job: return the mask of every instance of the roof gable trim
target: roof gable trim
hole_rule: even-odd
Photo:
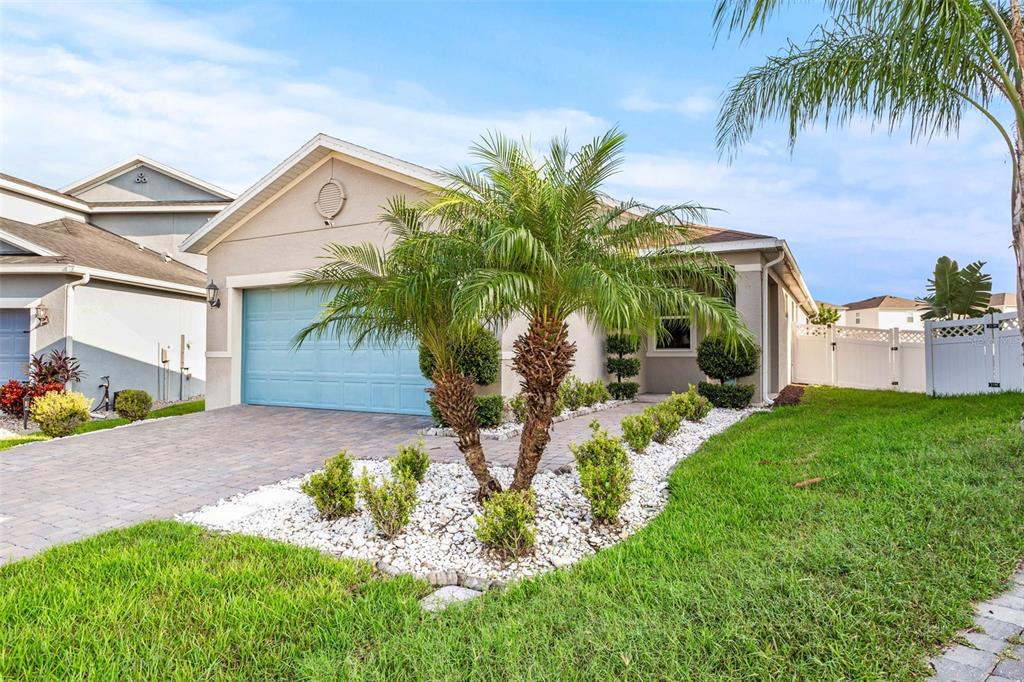
[[[184,172],[149,158],[142,155],[136,155],[124,161],[61,189],[63,193],[72,194],[87,191],[113,178],[134,170],[139,167],[146,166],[184,183],[228,200],[234,199],[236,195],[224,189]]]

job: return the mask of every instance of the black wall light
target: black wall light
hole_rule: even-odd
[[[211,308],[219,308],[221,304],[219,297],[219,287],[211,280],[206,287],[207,302]]]

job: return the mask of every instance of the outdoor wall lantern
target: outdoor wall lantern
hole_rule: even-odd
[[[41,304],[35,307],[34,312],[35,318],[38,326],[43,326],[49,323],[49,312],[47,306]]]
[[[206,287],[207,300],[211,308],[219,308],[221,304],[219,297],[219,287],[211,280]]]

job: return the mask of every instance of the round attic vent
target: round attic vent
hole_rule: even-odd
[[[326,219],[330,219],[337,215],[341,210],[346,198],[345,190],[339,181],[332,178],[323,185],[320,190],[315,205],[319,213]]]

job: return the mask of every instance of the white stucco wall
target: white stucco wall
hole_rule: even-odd
[[[91,396],[101,375],[111,375],[111,391],[127,388],[141,388],[148,391],[158,400],[178,400],[180,386],[184,397],[204,394],[206,375],[205,347],[206,305],[204,299],[92,280],[88,285],[76,288],[73,296],[72,353],[86,365],[90,374],[81,385]],[[186,341],[184,365],[187,369],[181,382],[180,338],[183,333]],[[168,364],[161,363],[161,348],[167,352]]]

